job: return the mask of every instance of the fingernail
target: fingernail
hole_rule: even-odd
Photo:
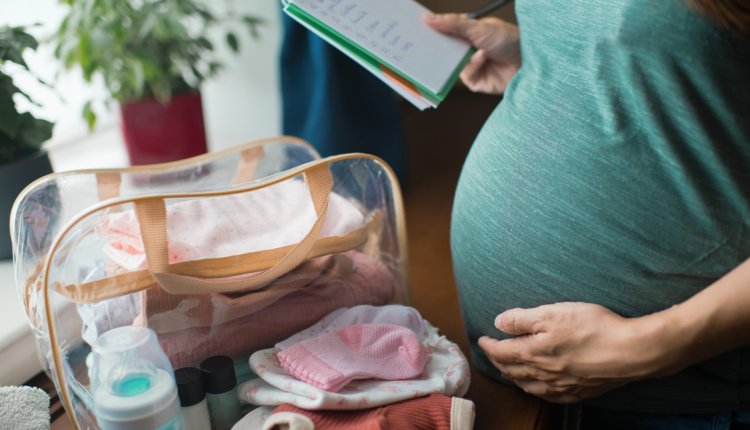
[[[429,12],[425,14],[424,19],[428,22],[435,22],[439,19],[437,15],[433,13]]]
[[[495,327],[499,329],[500,329],[502,322],[502,320],[504,313],[501,313],[495,318],[494,323]]]

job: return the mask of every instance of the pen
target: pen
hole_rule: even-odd
[[[475,10],[467,13],[467,17],[471,19],[477,19],[485,16],[508,3],[511,0],[495,0],[481,6]]]

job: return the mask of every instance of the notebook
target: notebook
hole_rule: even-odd
[[[333,45],[394,89],[398,93],[420,109],[439,106],[459,77],[460,72],[469,60],[473,48],[466,42],[431,29],[422,21],[429,10],[413,0],[282,0],[285,13]]]

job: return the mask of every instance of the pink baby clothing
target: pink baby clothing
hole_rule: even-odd
[[[328,391],[338,391],[352,380],[359,379],[403,380],[417,377],[423,371],[427,354],[418,337],[413,331],[398,325],[388,324],[356,324],[337,331],[306,340],[291,346],[278,353],[277,357],[282,367],[296,378]]]
[[[426,333],[421,343],[429,351],[424,370],[419,376],[412,379],[391,381],[372,379],[353,380],[337,392],[331,392],[297,379],[283,368],[278,360],[276,351],[272,349],[257,351],[250,356],[250,367],[258,377],[242,384],[239,388],[240,399],[244,402],[259,405],[273,405],[290,404],[307,410],[342,410],[365,409],[438,393],[450,396],[462,396],[467,392],[470,381],[470,375],[468,362],[458,347],[441,335],[427,321],[423,321]]]
[[[347,269],[323,270],[319,276],[306,285],[253,313],[223,324],[197,327],[158,334],[159,342],[175,368],[198,365],[202,359],[215,355],[226,355],[236,359],[247,357],[255,351],[267,348],[314,323],[337,308],[367,304],[386,304],[392,301],[399,281],[390,270],[379,260],[357,251],[350,251],[342,255],[348,257]],[[288,276],[293,276],[293,272],[281,278],[282,282]],[[337,258],[328,260],[335,265]]]
[[[428,335],[423,319],[416,309],[401,305],[374,306],[369,304],[365,304],[348,308],[341,308],[332,312],[308,328],[299,332],[280,342],[276,343],[275,347],[276,351],[280,352],[288,347],[314,337],[341,330],[349,326],[357,324],[395,324],[409,329],[417,334],[421,340],[425,339]]]
[[[157,284],[142,293],[142,306],[146,320],[142,324],[147,325],[159,334],[199,327],[209,327],[228,323],[255,313],[275,303],[285,297],[303,288],[307,287],[322,276],[330,278],[349,276],[352,268],[351,258],[345,254],[321,257],[306,261],[292,271],[264,287],[256,290],[229,294],[177,295],[167,293]]]
[[[309,411],[290,405],[280,405],[264,421],[262,427],[238,427],[233,430],[248,430],[252,428],[262,428],[262,430],[305,430],[309,428],[320,430],[473,430],[475,414],[475,405],[469,400],[436,394],[432,394],[421,398],[405,401],[371,409],[351,411]]]
[[[169,249],[169,262],[173,264],[191,260],[224,257],[277,248],[298,243],[305,237],[317,217],[306,186],[302,179],[279,183],[246,193],[182,201],[167,205],[167,233]],[[104,252],[110,260],[128,271],[144,270],[147,265],[138,222],[133,210],[108,214],[97,227],[97,232],[105,241]],[[336,193],[331,193],[326,217],[319,237],[341,236],[364,225],[364,217],[356,207]]]

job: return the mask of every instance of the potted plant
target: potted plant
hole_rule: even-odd
[[[23,27],[0,27],[0,259],[11,258],[10,234],[8,228],[11,208],[17,196],[25,186],[40,177],[53,172],[46,152],[40,146],[51,137],[53,124],[48,121],[37,118],[29,112],[19,112],[14,97],[26,98],[29,102],[36,104],[33,100],[16,86],[10,74],[13,69],[29,72],[28,66],[23,57],[24,51],[37,49],[37,40],[26,32]]]
[[[222,66],[215,55],[213,43],[205,36],[221,24],[248,26],[253,37],[257,37],[257,27],[261,20],[253,16],[238,16],[228,13],[220,14],[200,0],[150,0],[128,1],[62,0],[69,8],[55,35],[55,56],[63,62],[65,68],[80,67],[84,78],[88,83],[99,75],[109,93],[105,103],[108,107],[112,100],[120,103],[121,126],[131,164],[146,164],[169,161],[188,157],[206,152],[206,140],[199,87],[202,82],[218,73]],[[94,125],[97,116],[90,100],[84,105],[83,114],[91,129]],[[234,32],[225,30],[223,36],[230,49],[236,53],[239,49],[238,38]]]

